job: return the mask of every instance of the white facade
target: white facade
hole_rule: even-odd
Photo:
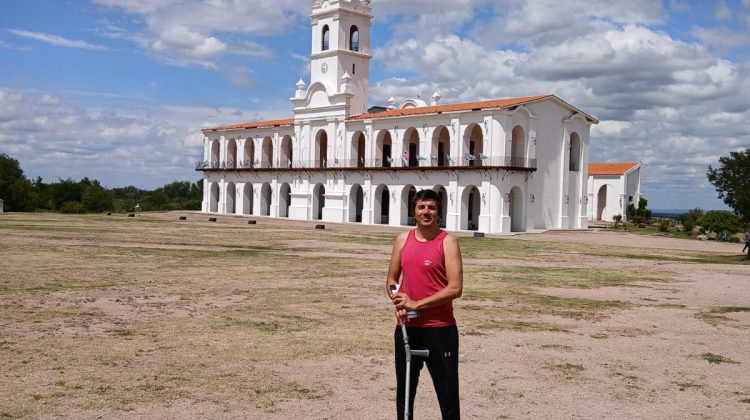
[[[589,130],[597,121],[554,95],[446,105],[439,105],[440,97],[436,93],[430,106],[419,100],[404,100],[400,105],[367,112],[367,101],[371,10],[367,0],[330,0],[313,2],[312,25],[311,83],[308,87],[300,80],[293,102],[294,118],[286,120],[255,122],[204,130],[204,159],[196,168],[204,173],[203,211],[307,220],[404,226],[412,223],[409,202],[417,190],[434,189],[443,195],[443,221],[447,230],[477,230],[489,233],[587,227]]]
[[[627,207],[632,204],[637,208],[641,193],[641,185],[640,181],[641,169],[641,163],[591,163],[589,167],[588,182],[589,187],[588,196],[588,207],[587,212],[589,220],[613,221],[613,216],[621,215],[623,221],[627,220]]]

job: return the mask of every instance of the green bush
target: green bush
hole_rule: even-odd
[[[73,214],[84,213],[85,211],[84,207],[82,203],[77,201],[69,201],[62,204],[60,211],[63,213]]]
[[[658,228],[660,232],[669,232],[669,227],[670,229],[671,224],[670,220],[664,219],[666,220],[661,220],[659,223]]]
[[[713,210],[705,213],[701,221],[701,226],[705,229],[717,233],[725,231],[732,234],[742,231],[742,225],[740,221],[733,213],[726,211]]]
[[[704,215],[704,211],[699,208],[695,208],[679,216],[678,220],[682,223],[685,234],[692,234],[696,226],[701,225],[701,221]],[[700,232],[701,234],[706,232]]]

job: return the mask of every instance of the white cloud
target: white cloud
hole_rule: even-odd
[[[135,185],[145,188],[153,188],[175,180],[194,180],[200,178],[200,174],[192,170],[196,161],[202,158],[202,135],[199,130],[206,127],[257,119],[261,116],[254,112],[233,108],[158,106],[132,98],[105,96],[113,98],[112,105],[100,108],[83,107],[73,104],[79,94],[19,91],[0,87],[0,150],[18,159],[27,177],[42,176],[48,183],[60,178],[80,179],[85,176],[97,179],[109,187]],[[259,111],[270,115],[278,114],[277,110],[269,109]]]
[[[92,44],[82,40],[73,40],[65,38],[61,36],[39,32],[33,32],[24,30],[12,29],[8,29],[9,32],[17,36],[40,41],[53,45],[62,47],[101,51],[111,51],[111,49],[105,46]]]
[[[229,34],[239,34],[245,36],[271,35],[285,32],[289,25],[300,22],[310,4],[301,0],[230,0],[194,1],[188,2],[173,0],[93,0],[98,4],[121,9],[142,19],[146,26],[144,32],[127,35],[114,25],[106,24],[100,31],[122,38],[133,39],[149,52],[162,56],[166,62],[179,65],[194,64],[209,67],[217,67],[216,61],[226,54],[233,54],[266,57],[271,55],[269,49],[262,44],[249,40],[235,42]]]
[[[493,98],[555,93],[603,121],[592,129],[591,160],[596,161],[644,161],[644,192],[659,191],[659,196],[651,198],[661,207],[689,208],[706,203],[717,203],[715,194],[705,177],[706,167],[738,147],[750,147],[750,126],[741,122],[750,120],[750,67],[718,56],[701,44],[680,40],[649,26],[668,18],[658,2],[602,2],[599,8],[590,6],[590,1],[572,1],[563,8],[553,7],[549,0],[520,2],[509,12],[499,11],[465,36],[445,34],[427,39],[416,36],[398,37],[374,52],[375,60],[390,72],[409,76],[390,78],[371,85],[371,100],[382,104],[391,94],[400,100],[418,95],[429,96],[434,88],[439,90],[445,103]],[[513,2],[500,2],[498,9]]]
[[[725,1],[721,0],[717,5],[714,11],[714,17],[719,20],[724,20],[728,19],[732,17],[732,11]]]

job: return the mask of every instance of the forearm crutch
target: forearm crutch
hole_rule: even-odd
[[[412,350],[408,340],[408,336],[405,324],[401,324],[405,352],[406,364],[405,397],[404,404],[404,420],[409,420],[410,416],[410,377],[411,372],[410,368],[411,366],[412,356],[429,357],[429,350]],[[419,313],[415,311],[411,311],[406,315],[409,319],[418,317]]]
[[[427,357],[429,356],[429,350],[412,350],[409,343],[407,330],[405,324],[402,322],[401,327],[405,351],[406,365],[405,391],[404,410],[404,420],[409,420],[410,416],[410,386],[411,366],[412,356]],[[407,311],[407,319],[412,319],[420,317],[419,311]],[[398,291],[400,284],[391,285],[391,293],[394,294]]]

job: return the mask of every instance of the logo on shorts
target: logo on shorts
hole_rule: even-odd
[[[423,263],[424,266],[428,266],[432,265],[432,262],[429,260],[424,260]]]
[[[451,357],[451,352],[444,352],[444,357]]]

